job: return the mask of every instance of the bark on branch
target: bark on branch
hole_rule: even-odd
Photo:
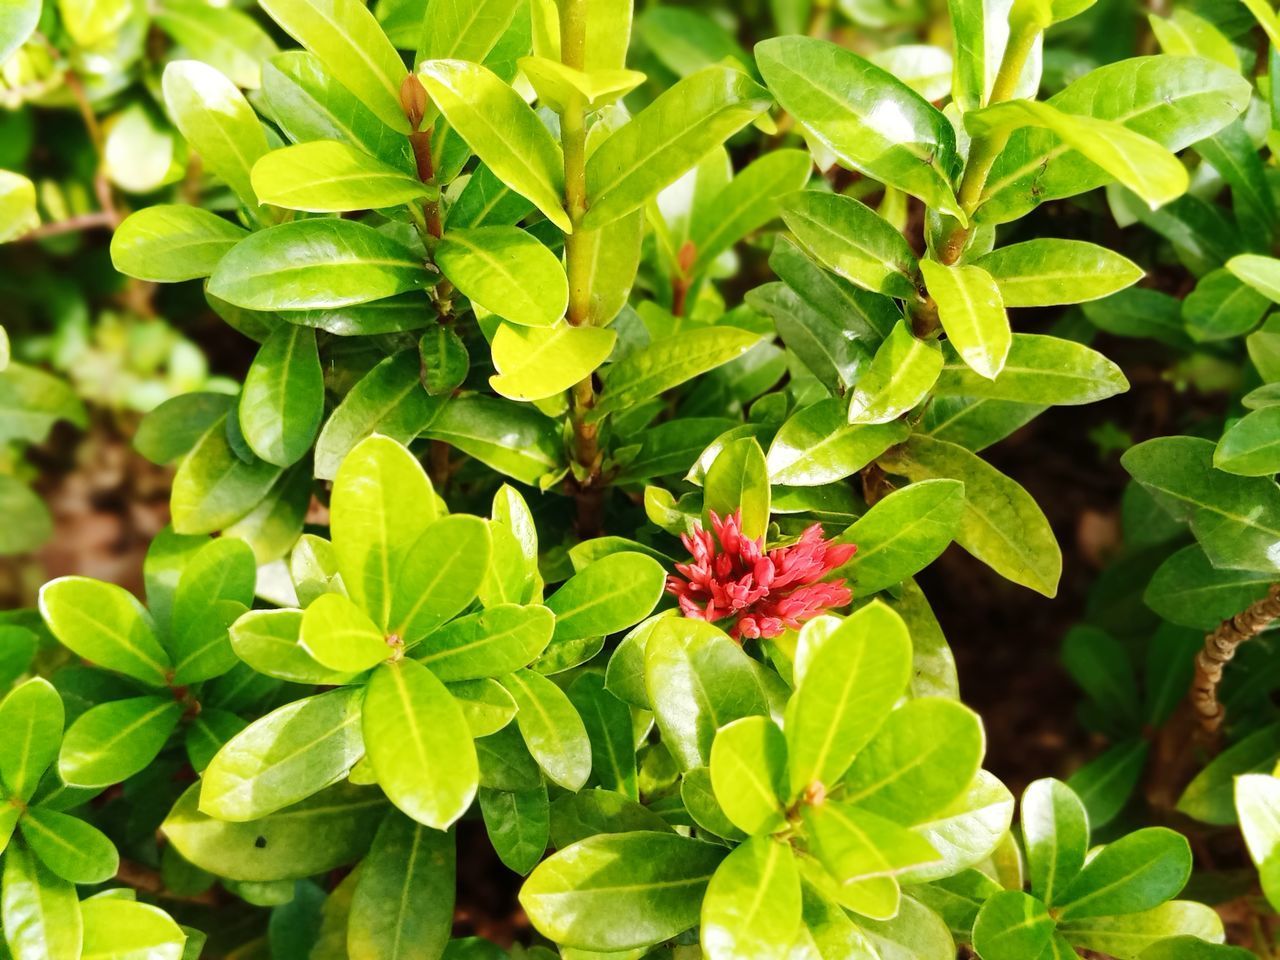
[[[1231,661],[1240,645],[1259,635],[1274,621],[1280,618],[1280,583],[1271,586],[1266,597],[1254,603],[1240,613],[1224,621],[1213,631],[1206,636],[1204,647],[1196,656],[1195,673],[1189,694],[1189,699],[1198,721],[1201,736],[1206,740],[1212,740],[1222,725],[1225,711],[1217,696],[1217,692],[1226,664]]]

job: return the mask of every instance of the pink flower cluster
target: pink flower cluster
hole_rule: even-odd
[[[729,634],[736,639],[774,637],[834,607],[846,606],[853,597],[843,578],[823,583],[821,579],[846,562],[856,552],[856,544],[833,544],[824,540],[818,523],[807,528],[796,543],[765,552],[763,537],[754,540],[742,535],[740,511],[723,519],[711,512],[713,534],[698,525],[693,534],[680,537],[692,556],[691,562],[675,565],[680,576],[667,576],[667,591],[676,596],[684,616],[713,622],[732,618]]]

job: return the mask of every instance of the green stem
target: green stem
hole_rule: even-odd
[[[1036,41],[1044,29],[1042,24],[1029,17],[1011,25],[1011,33],[988,102],[994,104],[1013,99],[1016,90]],[[972,142],[958,196],[962,208],[967,216],[971,217],[978,207],[990,173],[1009,139],[1010,131],[1002,130],[988,135],[976,137]],[[941,262],[950,265],[958,261],[970,234],[970,228],[957,225],[943,243],[939,255]]]
[[[561,117],[561,133],[564,158],[565,203],[573,231],[565,236],[565,256],[570,295],[567,316],[568,323],[578,326],[590,324],[592,250],[581,227],[587,208],[586,175],[586,112],[584,99],[576,95],[566,105]],[[596,400],[593,380],[590,374],[573,387],[571,417],[574,433],[574,458],[578,466],[578,530],[581,537],[597,535],[601,524],[600,455],[597,424],[587,420]],[[561,59],[566,66],[581,71],[585,66],[587,0],[560,0]]]

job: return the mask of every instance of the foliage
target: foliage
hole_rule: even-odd
[[[515,880],[532,931],[513,957],[942,960],[968,947],[983,960],[1059,960],[1087,951],[1126,960],[1237,957],[1214,905],[1253,888],[1194,858],[1171,813],[1240,830],[1264,895],[1279,909],[1276,674],[1266,605],[1280,571],[1280,342],[1274,125],[1280,20],[1264,2],[1183,2],[1149,18],[1150,55],[1136,56],[1125,0],[949,0],[946,18],[923,2],[783,0],[726,9],[599,0],[264,0],[258,5],[0,0],[0,239],[14,312],[0,332],[0,553],[26,553],[50,535],[29,452],[59,423],[116,415],[142,457],[172,467],[171,518],[144,561],[145,604],[113,582],[67,575],[44,585],[36,608],[0,613],[0,836],[4,836],[0,925],[13,960],[233,957],[418,960],[508,955],[456,929],[455,902],[477,827]],[[1037,779],[1020,800],[986,768],[983,721],[963,703],[948,641],[916,578],[953,543],[1000,578],[1054,598],[1064,557],[1042,505],[984,453],[1051,407],[1092,405],[1128,390],[1126,371],[1105,353],[1133,338],[1176,380],[1229,395],[1228,406],[1125,450],[1124,540],[1062,652],[1104,750],[1064,781]],[[1237,638],[1211,671],[1195,658],[1205,633],[1232,616]]]

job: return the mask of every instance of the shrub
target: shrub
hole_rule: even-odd
[[[1253,947],[1268,956],[1280,890],[1274,659],[1266,631],[1280,616],[1280,330],[1266,314],[1280,298],[1271,128],[1280,21],[1264,2],[1180,4],[1148,20],[1154,55],[1124,55],[1124,0],[949,0],[949,29],[922,4],[773,2],[767,11],[648,5],[634,23],[628,0],[266,0],[258,13],[186,0],[143,5],[9,0],[0,9],[0,55],[14,142],[0,176],[0,227],[20,309],[0,347],[0,437],[13,451],[0,476],[0,553],[27,552],[50,535],[27,448],[107,411],[145,459],[173,468],[170,517],[142,562],[145,605],[121,585],[73,574],[44,584],[37,607],[0,614],[0,836],[4,837],[0,925],[13,960],[248,958],[465,960],[509,955],[456,922],[460,875],[492,849],[528,920],[513,957],[942,960],[967,949],[984,960],[1238,958],[1216,905],[1244,895]],[[1137,444],[1112,422],[1127,475],[1123,539],[1062,651],[1084,697],[1080,719],[1106,746],[1067,781],[1035,779],[1020,800],[987,768],[983,720],[962,702],[953,653],[917,577],[952,544],[1005,581],[1054,598],[1065,558],[1038,501],[983,453],[1052,407],[1090,405],[1127,391],[1124,337],[1164,372],[1230,400]],[[71,105],[83,121],[65,170],[46,176],[54,134]],[[253,344],[240,378],[227,378],[195,345]],[[111,270],[83,234],[108,229]],[[947,46],[902,43],[930,28]]]

